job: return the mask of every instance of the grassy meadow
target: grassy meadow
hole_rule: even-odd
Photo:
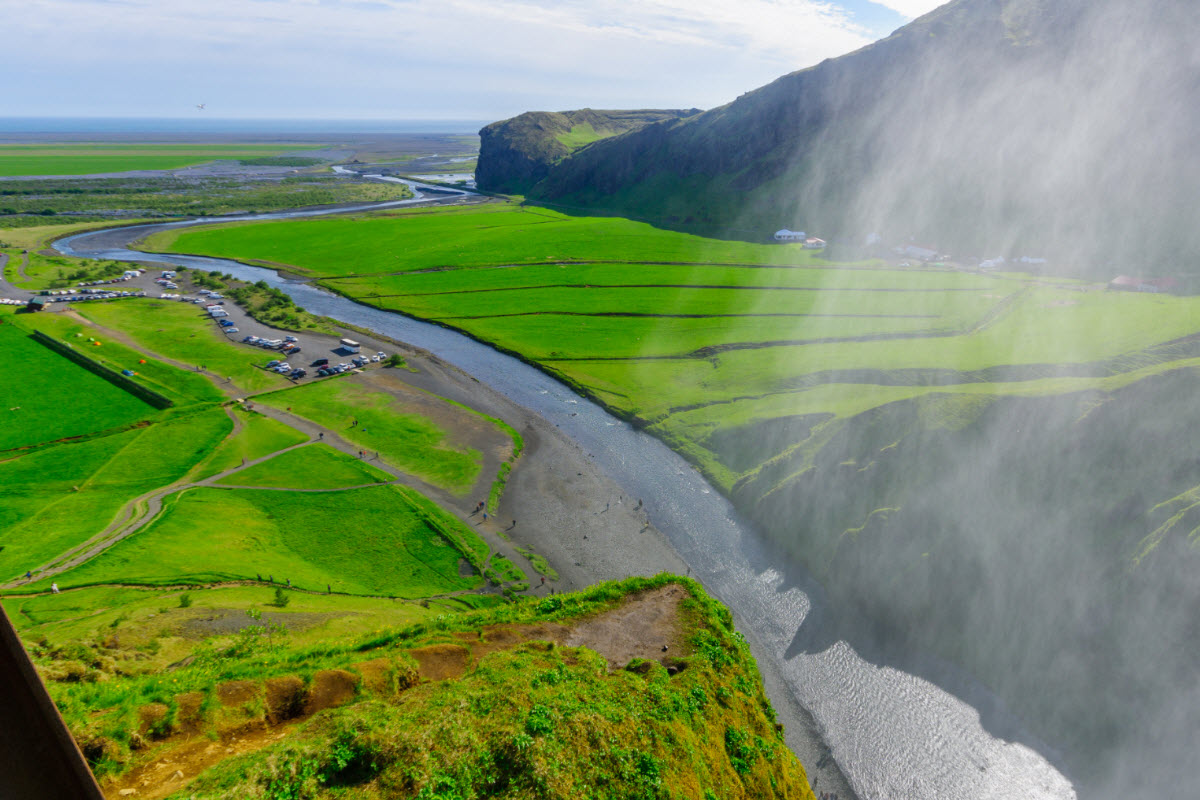
[[[424,415],[413,413],[388,393],[371,389],[345,379],[336,379],[306,384],[284,392],[257,397],[255,401],[286,410],[338,432],[339,436],[366,451],[377,453],[383,462],[438,486],[458,492],[470,490],[481,468],[481,456],[477,450],[454,442],[454,435]]]
[[[1200,298],[1106,292],[1100,285],[1014,273],[979,273],[937,265],[831,262],[797,245],[766,245],[705,239],[616,218],[568,216],[544,209],[495,204],[449,211],[395,212],[364,217],[243,224],[167,233],[151,238],[152,247],[292,266],[328,287],[372,305],[449,325],[522,355],[622,413],[635,417],[698,463],[725,488],[758,467],[719,447],[723,433],[793,416],[821,415],[821,425],[894,402],[938,392],[1031,395],[1095,388],[1181,365],[1190,354],[1159,347],[1200,330]]]
[[[294,489],[338,489],[390,482],[394,476],[352,456],[317,441],[302,448],[288,450],[258,464],[233,473],[217,481],[217,485],[266,487]]]
[[[233,425],[220,408],[210,408],[193,413],[163,418],[148,426],[41,449],[0,462],[0,485],[5,487],[0,509],[0,575],[7,579],[36,568],[104,530],[133,499],[180,480],[197,462],[209,455]]]
[[[192,480],[202,480],[239,466],[244,462],[253,461],[283,449],[309,440],[307,435],[278,421],[253,411],[247,411],[243,406],[237,406],[235,412],[241,427],[238,431],[222,441],[209,457],[198,463],[189,475]]]
[[[216,160],[247,159],[277,155],[297,148],[277,145],[245,144],[168,144],[148,143],[126,144],[101,142],[89,143],[71,143],[55,144],[0,144],[0,176],[81,175],[140,170],[164,170],[191,166]]]
[[[170,498],[169,507],[151,525],[80,566],[57,577],[62,588],[100,584],[174,585],[272,579],[280,585],[289,580],[294,588],[323,592],[328,585],[340,593],[419,598],[480,587],[480,576],[459,576],[459,562],[463,554],[415,511],[404,487],[381,486],[334,492],[196,488]],[[460,536],[475,535],[463,524]]]
[[[83,304],[77,310],[81,316],[98,324],[121,331],[140,347],[187,365],[204,366],[210,373],[232,377],[237,387],[252,391],[287,386],[288,382],[284,376],[262,369],[258,365],[270,360],[261,349],[238,344],[240,336],[228,337],[203,309],[190,303],[148,298],[134,298],[117,302]]]
[[[12,315],[0,313],[0,345],[11,363],[22,365],[19,375],[14,372],[0,383],[0,454],[12,448],[124,426],[156,415],[156,411],[146,403],[34,340],[25,329],[11,323]]]

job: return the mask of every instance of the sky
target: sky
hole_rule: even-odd
[[[469,0],[0,0],[9,78],[0,82],[0,115],[11,117],[83,117],[496,120],[527,111],[583,108],[712,108],[783,75],[866,45],[941,4],[940,0]]]

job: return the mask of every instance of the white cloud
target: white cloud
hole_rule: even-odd
[[[15,115],[67,114],[165,115],[167,103],[203,96],[214,115],[307,116],[498,116],[533,108],[669,106],[712,107],[788,72],[865,45],[871,37],[831,0],[541,0],[252,0],[28,0],[5,11],[9,61],[31,66],[29,78],[6,98],[6,112]]]
[[[908,18],[915,18],[925,14],[945,4],[949,0],[871,0],[876,4],[886,7]]]

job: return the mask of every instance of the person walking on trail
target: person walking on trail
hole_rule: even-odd
[[[52,583],[51,588],[53,594],[58,594],[59,592],[59,588],[57,583],[55,582],[56,583]]]
[[[288,579],[286,579],[286,585],[289,587],[287,588],[291,588],[291,585],[290,578]]]
[[[323,432],[319,432],[319,439],[322,440],[324,435]]]
[[[31,579],[32,575],[31,571],[27,571],[25,575],[26,580]]]
[[[542,576],[541,579],[541,585],[545,586],[546,580],[545,576]]]

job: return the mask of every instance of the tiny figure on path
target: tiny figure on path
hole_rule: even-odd
[[[359,453],[360,459],[363,458],[365,458],[365,455],[364,451],[360,450]]]
[[[29,579],[33,576],[32,575],[31,571],[27,571],[26,575],[25,573],[25,578],[28,579]]]
[[[256,573],[256,577],[258,582],[260,582],[262,581],[261,574],[262,573]]]
[[[286,584],[290,589],[291,585],[290,578],[288,579],[286,579]]]
[[[319,439],[323,440],[323,436],[324,436],[323,432],[319,432]]]
[[[518,522],[514,519],[513,519],[510,526],[509,530],[514,529],[517,523]]]
[[[542,576],[541,579],[541,585],[545,585],[546,580],[545,576]]]
[[[486,511],[484,511],[482,517],[483,521],[485,521],[488,519],[488,515]]]
[[[329,584],[327,584],[327,594],[331,594],[331,585]]]
[[[269,574],[268,579],[268,580],[270,583],[274,583],[273,576],[274,575]]]
[[[60,593],[59,592],[58,584],[55,582],[56,583],[52,583],[51,587],[52,593],[56,594]]]

